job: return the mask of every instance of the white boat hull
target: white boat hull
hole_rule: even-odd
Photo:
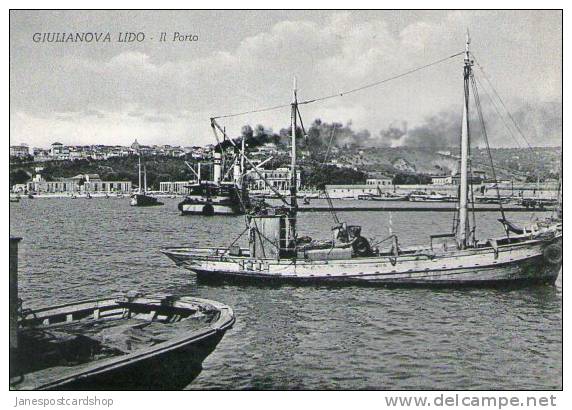
[[[230,256],[215,249],[192,250],[181,248],[162,251],[178,264],[197,274],[198,280],[254,280],[258,282],[265,280],[277,282],[335,282],[392,285],[442,285],[455,284],[480,285],[510,282],[554,283],[561,268],[561,238],[549,240],[532,240],[516,244],[500,246],[496,252],[493,248],[473,249],[433,255],[421,253],[396,257],[382,256],[356,258],[341,260],[310,261],[303,259],[287,259],[277,260]],[[545,250],[548,245],[560,246],[560,260],[547,260]]]
[[[214,204],[210,204],[212,207],[212,211],[204,209],[210,205],[209,204],[201,203],[195,204],[185,204],[181,206],[181,214],[203,215],[207,214],[218,215],[234,215],[239,214],[236,210],[229,206],[225,205]]]

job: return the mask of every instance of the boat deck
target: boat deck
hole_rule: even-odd
[[[181,302],[168,299],[153,300],[140,298],[135,301],[90,301],[27,312],[18,332],[18,351],[10,370],[10,383],[13,388],[28,389],[60,387],[111,370],[116,370],[181,348],[215,336],[233,324],[234,318],[230,309],[215,302],[205,303],[198,299]]]

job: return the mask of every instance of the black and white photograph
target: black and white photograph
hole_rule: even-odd
[[[563,9],[492,10],[442,9],[335,10],[11,9],[9,13],[9,200],[9,386],[11,407],[31,407],[32,390],[78,392],[109,391],[240,390],[385,391],[379,408],[440,406],[497,408],[556,407],[555,394],[563,391]],[[100,396],[84,406],[109,406]],[[471,392],[490,392],[487,403]]]

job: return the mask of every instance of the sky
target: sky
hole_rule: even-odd
[[[472,53],[532,146],[562,145],[562,13],[558,11],[10,11],[10,143],[46,147],[56,141],[69,145],[105,144],[129,145],[136,139],[142,144],[202,145],[214,142],[209,117],[287,104],[291,101],[293,77],[297,78],[299,99],[304,100],[337,93],[387,78],[464,50],[466,30],[470,31]],[[374,138],[391,126],[421,129],[433,119],[462,111],[462,55],[439,64],[376,87],[341,97],[299,107],[306,125],[318,117],[324,121],[350,122],[355,130],[368,129]],[[238,136],[242,126],[262,124],[277,131],[290,125],[289,107],[219,120],[231,136]],[[86,33],[110,33],[111,42],[33,42],[34,33]],[[525,146],[523,138],[510,134],[493,118],[489,137],[493,146]],[[145,33],[144,42],[117,42],[122,32]],[[496,114],[492,108],[483,87],[481,98],[485,114]],[[173,41],[174,33],[195,35],[196,41]],[[478,67],[474,75],[487,85]],[[166,41],[159,41],[161,32],[166,32]],[[392,145],[401,145],[405,139],[392,141]]]

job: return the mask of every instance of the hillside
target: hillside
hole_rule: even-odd
[[[400,147],[396,148],[342,148],[329,155],[327,165],[323,166],[323,151],[321,156],[310,155],[300,160],[304,185],[321,186],[328,184],[360,183],[365,181],[367,172],[383,172],[389,176],[449,174],[456,169],[457,160],[456,153],[447,151],[437,151],[427,148]],[[57,161],[37,163],[23,163],[13,162],[10,166],[10,185],[17,183],[24,183],[32,177],[35,167],[43,167],[42,175],[48,180],[70,177],[80,174],[97,173],[105,180],[128,180],[136,185],[138,180],[138,158],[134,155],[123,157],[115,157],[104,160]],[[509,178],[513,176],[523,180],[527,178],[535,180],[538,174],[542,179],[557,175],[560,168],[561,148],[533,148],[534,153],[528,149],[493,149],[492,153],[498,178]],[[193,179],[193,174],[184,163],[186,158],[176,158],[165,156],[153,156],[144,159],[147,169],[148,186],[157,190],[161,181],[179,181]],[[474,149],[472,153],[474,169],[484,170],[488,177],[492,176],[487,152],[483,149]],[[280,152],[271,163],[273,168],[281,166],[288,166],[289,160],[286,152]],[[208,178],[208,167],[203,167],[203,177]]]
[[[341,165],[355,167],[364,171],[378,171],[393,175],[401,173],[432,174],[449,174],[457,169],[457,151],[436,151],[429,148],[397,147],[395,148],[369,148],[344,150],[333,156],[332,160]],[[490,150],[498,177],[507,178],[511,176],[523,178],[534,177],[538,174],[542,179],[558,173],[560,168],[561,154],[561,148],[533,148],[533,153],[530,149],[501,148]],[[492,176],[489,157],[486,149],[473,149],[472,154],[473,168],[485,171],[487,175]]]

